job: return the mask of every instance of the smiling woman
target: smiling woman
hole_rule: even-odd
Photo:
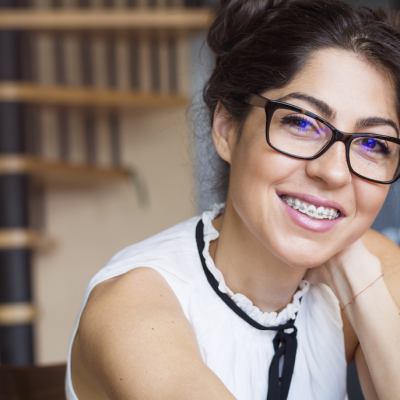
[[[327,125],[324,134],[319,127],[318,139],[299,137],[299,129],[290,128],[289,137],[287,126],[282,130],[282,114],[255,107],[251,109],[244,123],[239,140],[234,122],[221,104],[214,116],[214,139],[218,154],[231,165],[227,203],[223,217],[235,222],[234,234],[256,236],[257,241],[249,241],[255,247],[261,246],[260,251],[254,250],[254,254],[260,254],[261,248],[268,250],[269,269],[276,264],[275,277],[285,273],[288,267],[284,268],[282,262],[289,263],[289,271],[293,273],[293,266],[298,265],[302,268],[320,265],[363,234],[373,222],[388,192],[389,186],[372,184],[367,178],[380,178],[384,181],[390,181],[397,177],[399,161],[399,143],[393,143],[393,153],[390,161],[383,159],[378,163],[376,158],[364,150],[362,157],[356,140],[360,137],[346,135],[352,142],[346,141],[347,148],[339,141],[334,140],[339,131],[331,125]],[[288,84],[280,88],[261,92],[265,97],[275,99],[286,98],[288,102],[290,93],[304,93],[329,106],[334,117],[329,120],[345,132],[353,132],[359,130],[359,120],[377,116],[392,121],[397,120],[395,97],[391,82],[387,77],[359,56],[351,52],[337,49],[322,49],[314,52],[307,63]],[[396,140],[393,126],[380,124],[362,134],[386,144],[391,140]],[[315,113],[320,110],[308,100],[296,98],[291,99],[291,105],[298,107],[284,112],[284,118],[303,118],[305,106]],[[308,216],[306,211],[312,212],[312,207],[325,207],[326,212],[336,217],[320,219]],[[225,267],[218,260],[223,250],[224,232],[220,234],[217,259],[220,270]],[[268,277],[265,288],[271,285],[268,291],[270,295],[279,290]],[[282,200],[290,196],[298,207]],[[267,254],[259,259],[260,269],[266,260]],[[366,176],[361,180],[351,169]],[[342,64],[340,70],[335,64],[339,58]],[[321,117],[316,116],[315,123],[322,123]],[[298,284],[293,276],[293,291]],[[250,264],[256,266],[256,259]]]
[[[67,377],[68,399],[223,399],[258,400],[305,399],[343,400],[346,395],[346,363],[355,358],[366,399],[394,399],[400,392],[398,373],[400,366],[400,251],[395,245],[369,230],[387,195],[391,183],[400,177],[399,103],[400,93],[400,33],[386,14],[365,9],[355,9],[337,0],[256,1],[224,0],[208,35],[208,43],[216,55],[216,65],[203,94],[209,112],[214,148],[227,170],[225,201],[206,212],[119,252],[90,282],[72,338]]]

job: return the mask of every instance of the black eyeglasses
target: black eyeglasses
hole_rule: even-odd
[[[278,152],[297,159],[312,160],[319,157],[327,151],[335,142],[340,141],[345,144],[346,152],[346,158],[349,170],[354,174],[369,181],[385,184],[391,184],[400,177],[400,139],[395,137],[369,133],[345,133],[340,131],[324,119],[313,113],[288,103],[269,99],[262,96],[253,94],[247,98],[246,103],[253,106],[264,108],[266,115],[266,141],[272,148]]]

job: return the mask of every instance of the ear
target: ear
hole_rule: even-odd
[[[212,130],[212,136],[215,148],[219,156],[224,160],[230,164],[232,157],[236,142],[237,139],[236,126],[231,116],[220,101],[217,105],[214,114]]]

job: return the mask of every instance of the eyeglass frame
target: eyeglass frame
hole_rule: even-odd
[[[400,157],[395,176],[396,177],[389,181],[381,181],[366,177],[356,172],[351,165],[350,160],[350,146],[353,140],[360,137],[371,137],[390,141],[400,145],[400,138],[396,138],[384,135],[368,133],[347,133],[339,130],[323,118],[314,113],[302,108],[289,103],[277,100],[272,100],[258,94],[251,94],[246,98],[245,103],[249,105],[264,108],[266,117],[265,134],[268,145],[276,151],[280,153],[296,159],[311,160],[317,159],[322,155],[336,142],[343,142],[346,150],[346,159],[347,165],[351,173],[361,178],[375,183],[384,184],[391,184],[400,178]],[[269,133],[270,126],[273,114],[276,110],[281,108],[292,110],[313,118],[327,126],[332,132],[332,137],[322,148],[322,149],[313,156],[309,157],[298,156],[288,153],[277,148],[270,142]]]

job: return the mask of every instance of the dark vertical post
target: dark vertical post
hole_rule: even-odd
[[[29,248],[12,242],[12,232],[26,230],[29,224],[28,207],[28,196],[29,184],[27,176],[19,173],[5,172],[0,170],[0,232],[3,239],[0,243],[0,364],[8,364],[21,365],[33,363],[33,334],[31,306],[32,299],[31,284],[31,252]],[[0,101],[0,157],[23,154],[26,149],[24,135],[24,106],[17,102]],[[21,46],[21,33],[16,31],[2,31],[0,33],[0,81],[11,81],[16,82],[21,80],[23,73],[21,66],[21,56],[19,50]],[[0,0],[0,9],[18,7],[19,2],[12,0]]]
[[[91,165],[95,165],[97,160],[97,138],[95,126],[95,116],[92,108],[86,108],[84,116],[84,129],[86,162]],[[93,72],[94,64],[92,61],[92,36],[85,32],[81,33],[80,46],[80,54],[82,69],[82,84],[87,87],[93,88],[94,84],[93,79]],[[90,8],[90,0],[79,0],[79,6],[83,8]]]
[[[120,126],[118,112],[117,110],[113,110],[109,113],[108,120],[109,129],[110,137],[110,142],[111,164],[113,167],[117,168],[121,166],[121,147]]]
[[[119,115],[118,110],[112,109],[108,115],[108,124],[110,137],[110,141],[111,163],[113,167],[120,167],[120,132]],[[107,86],[114,89],[117,87],[117,59],[116,48],[118,36],[112,33],[107,36],[106,47],[107,77]],[[112,7],[114,3],[110,0],[107,0],[108,6]]]

